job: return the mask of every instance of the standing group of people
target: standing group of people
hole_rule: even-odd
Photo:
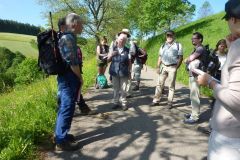
[[[220,79],[222,83],[219,83],[207,73],[197,76],[193,74],[192,69],[197,68],[200,64],[201,60],[201,56],[205,55],[206,49],[202,44],[203,40],[203,35],[198,32],[193,33],[192,38],[192,42],[194,49],[192,53],[183,61],[187,64],[189,71],[189,77],[190,97],[192,109],[191,114],[185,115],[184,123],[191,124],[197,123],[199,119],[200,109],[199,85],[207,86],[212,89],[215,98],[214,109],[211,124],[212,130],[209,142],[208,156],[209,160],[224,160],[228,159],[235,160],[239,159],[240,155],[240,110],[239,106],[240,102],[240,57],[239,53],[240,47],[240,0],[229,0],[225,6],[226,15],[223,17],[228,23],[231,34],[224,40],[220,40],[216,46],[215,52],[218,57],[221,64],[215,78]],[[77,143],[73,140],[74,136],[67,134],[70,128],[75,106],[75,102],[84,98],[81,95],[81,87],[83,83],[81,72],[81,61],[79,57],[76,35],[81,33],[83,28],[82,19],[76,14],[72,13],[67,15],[65,20],[66,24],[65,30],[59,41],[59,47],[63,59],[69,65],[69,69],[63,74],[58,76],[58,87],[60,100],[55,132],[56,148],[63,150],[73,150],[79,147]],[[113,90],[113,109],[121,107],[124,111],[128,109],[127,102],[127,97],[129,85],[132,78],[132,64],[137,64],[137,60],[132,61],[132,56],[136,56],[136,43],[130,41],[128,48],[126,44],[130,36],[129,31],[125,29],[118,33],[116,40],[108,47],[104,37],[101,44],[97,49],[97,53],[100,60],[98,64],[100,72],[104,74],[106,69],[107,63],[110,62],[109,72],[112,78]],[[166,32],[166,42],[160,47],[157,65],[157,72],[159,76],[152,105],[158,105],[162,96],[162,93],[166,78],[169,79],[168,107],[170,110],[173,106],[173,100],[175,88],[175,84],[177,71],[183,60],[183,48],[181,44],[175,40],[176,34],[170,30]],[[137,69],[138,73],[134,75],[137,79],[138,85],[140,82],[140,75],[142,66],[137,65]],[[227,45],[229,49],[226,56],[226,51]]]

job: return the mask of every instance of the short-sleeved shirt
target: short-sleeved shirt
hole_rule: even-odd
[[[194,54],[195,52],[199,54],[198,60],[202,54],[203,55],[206,51],[207,52],[204,46],[200,45],[201,46],[197,46],[191,54]]]
[[[201,61],[200,60],[202,55],[204,55],[207,51],[205,47],[201,45],[199,46],[198,46],[195,48],[194,49],[192,53],[191,54],[191,55],[195,53],[197,53],[200,55],[195,59],[197,60],[193,60],[191,63],[190,61],[189,68],[198,68]],[[193,76],[191,71],[189,71],[190,78],[192,76]]]
[[[76,37],[73,33],[64,33],[64,34],[59,41],[59,46],[60,52],[62,57],[68,64],[73,66],[78,65],[82,63],[79,57],[78,53],[78,49]]]
[[[181,44],[177,42],[173,42],[172,44],[166,43],[160,47],[159,52],[159,56],[161,56],[161,60],[164,65],[170,65],[177,64],[179,59],[180,58],[178,57],[183,55],[182,45]]]

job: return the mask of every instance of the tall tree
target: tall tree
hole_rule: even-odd
[[[128,26],[127,21],[124,20],[124,18],[125,12],[124,12],[127,1],[127,0],[120,1],[118,0],[38,0],[39,4],[45,5],[49,8],[50,7],[54,13],[56,13],[58,19],[61,16],[65,15],[70,12],[74,12],[83,16],[85,20],[85,24],[84,33],[91,36],[94,36],[97,42],[99,42],[99,37],[103,34],[107,34],[113,38],[114,34],[125,26]]]
[[[141,32],[145,33],[154,32],[165,29],[169,29],[173,26],[172,23],[178,19],[180,17],[184,17],[188,15],[193,15],[193,14],[195,10],[195,5],[193,5],[187,0],[176,0],[172,1],[166,0],[147,0],[143,1],[135,0],[130,0],[130,1],[127,12],[128,18],[132,21],[130,22],[131,26],[138,28]]]
[[[198,16],[199,20],[200,18],[204,18],[205,17],[213,14],[213,9],[211,5],[208,1],[204,1],[204,2],[200,8],[199,8],[198,12]]]

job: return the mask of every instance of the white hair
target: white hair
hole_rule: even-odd
[[[75,13],[71,13],[67,15],[66,18],[66,24],[68,27],[67,26],[68,29],[66,30],[74,32],[75,28],[73,28],[73,26],[79,23],[83,23],[83,21],[81,17]]]

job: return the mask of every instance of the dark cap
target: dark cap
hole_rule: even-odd
[[[240,0],[229,0],[225,5],[225,11],[226,13],[224,17],[222,18],[227,20],[232,17],[239,19],[240,19]]]
[[[128,38],[131,37],[131,36],[128,29],[122,29],[122,31],[118,33],[118,36],[122,33],[127,35]]]
[[[164,33],[167,35],[175,35],[175,32],[172,30],[168,30]]]
[[[60,30],[60,27],[66,25],[66,18],[64,16],[62,19],[61,17],[58,21],[58,26]]]

